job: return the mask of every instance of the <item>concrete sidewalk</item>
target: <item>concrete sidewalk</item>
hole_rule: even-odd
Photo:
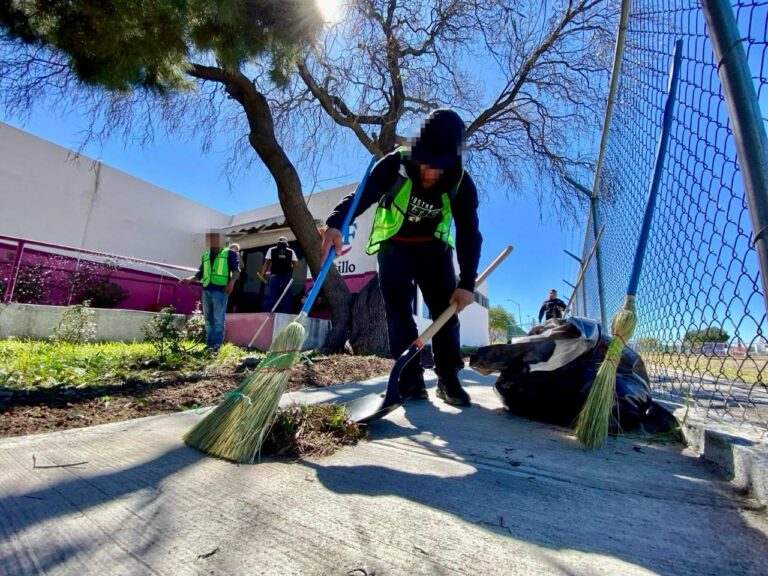
[[[766,574],[768,563],[768,521],[757,501],[740,495],[712,466],[677,445],[661,445],[627,438],[611,439],[606,449],[590,453],[579,446],[569,430],[505,414],[491,387],[492,379],[466,369],[461,375],[476,404],[465,410],[450,408],[430,394],[430,402],[415,402],[370,425],[370,439],[327,458],[297,462],[270,460],[251,466],[239,466],[207,457],[182,444],[181,437],[203,414],[191,412],[70,431],[0,441],[0,573],[9,575],[260,574],[344,575],[487,574]],[[373,382],[286,396],[283,401],[314,401],[332,396],[349,397],[384,386],[385,378]]]

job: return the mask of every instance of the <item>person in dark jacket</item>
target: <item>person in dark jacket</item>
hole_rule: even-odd
[[[554,289],[550,289],[548,299],[544,301],[539,311],[538,317],[538,321],[541,322],[543,317],[547,320],[554,318],[562,318],[567,306],[562,300],[557,297],[557,291]]]
[[[386,312],[390,352],[395,359],[418,337],[412,304],[415,285],[420,288],[433,319],[438,317],[453,302],[459,311],[472,304],[482,239],[479,229],[477,191],[471,177],[463,170],[462,155],[465,137],[465,126],[458,114],[448,109],[438,109],[429,114],[411,146],[398,148],[378,161],[372,170],[353,216],[361,214],[377,203],[373,226],[366,249],[368,254],[377,254],[380,284]],[[458,379],[458,366],[463,365],[461,358],[459,320],[455,314],[432,339],[435,370],[438,377],[437,395],[450,405],[463,406],[470,405],[470,398]],[[340,229],[353,197],[351,193],[339,202],[327,219],[323,240],[323,258],[333,245],[338,255],[343,245]],[[400,394],[407,399],[427,399],[420,358],[415,358],[403,369],[399,384]],[[454,246],[459,266],[458,284],[454,268]],[[455,241],[452,230],[452,221],[455,228]]]
[[[287,237],[281,235],[278,239],[277,246],[271,247],[266,253],[261,273],[262,278],[266,278],[267,274],[271,272],[268,282],[268,295],[263,309],[270,312],[286,288],[293,280],[293,272],[298,262],[295,252],[289,248]],[[292,301],[290,288],[280,302],[277,311],[285,314],[291,313]]]
[[[201,264],[196,274],[180,281],[184,284],[188,284],[196,280],[203,283],[202,304],[206,335],[206,349],[212,352],[217,352],[224,340],[225,321],[228,297],[232,292],[240,274],[238,254],[228,248],[221,248],[221,238],[218,232],[208,232],[207,237],[208,249],[203,253]]]

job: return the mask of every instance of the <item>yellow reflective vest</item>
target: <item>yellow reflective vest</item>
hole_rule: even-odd
[[[370,255],[375,254],[379,250],[381,243],[395,235],[401,227],[405,219],[411,194],[413,182],[401,167],[401,172],[393,189],[383,195],[375,212],[373,225],[366,248],[366,253]],[[454,249],[455,243],[451,231],[452,214],[451,209],[451,194],[442,193],[442,217],[435,230],[434,236]],[[463,178],[464,173],[463,169],[459,180],[451,192],[455,196]],[[402,158],[408,150],[401,148],[400,153]]]
[[[202,283],[205,288],[211,283],[217,286],[225,286],[229,281],[230,277],[228,265],[228,261],[229,249],[220,249],[211,266],[210,253],[208,249],[202,256],[203,271]]]

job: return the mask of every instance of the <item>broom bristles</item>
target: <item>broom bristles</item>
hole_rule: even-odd
[[[265,357],[254,372],[234,391],[228,394],[224,401],[185,435],[184,440],[187,444],[213,456],[240,463],[253,463],[257,458],[262,444],[270,428],[289,377],[289,370],[296,362],[306,336],[306,330],[300,321],[294,321],[281,331],[275,339]]]
[[[576,436],[580,443],[589,448],[598,448],[604,445],[608,435],[611,415],[615,398],[616,371],[625,344],[633,334],[637,321],[635,310],[635,297],[627,295],[623,306],[612,319],[612,339],[605,356],[590,390],[588,397],[578,419],[576,427]]]

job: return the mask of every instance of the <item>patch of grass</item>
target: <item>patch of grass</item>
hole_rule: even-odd
[[[731,381],[752,384],[765,382],[768,371],[768,357],[755,355],[741,357],[708,355],[693,353],[688,354],[659,352],[644,352],[643,357],[644,361],[649,370],[658,369],[667,370],[692,375],[724,379]]]
[[[77,344],[66,342],[7,339],[0,341],[0,387],[16,390],[35,390],[65,387],[88,387],[123,381],[140,371],[151,367],[151,362],[156,359],[156,350],[150,343],[122,343],[118,342]],[[183,365],[174,367],[178,370],[193,371],[211,367],[233,367],[245,355],[244,351],[230,344],[225,344],[217,356],[207,356],[201,346],[186,357]]]

